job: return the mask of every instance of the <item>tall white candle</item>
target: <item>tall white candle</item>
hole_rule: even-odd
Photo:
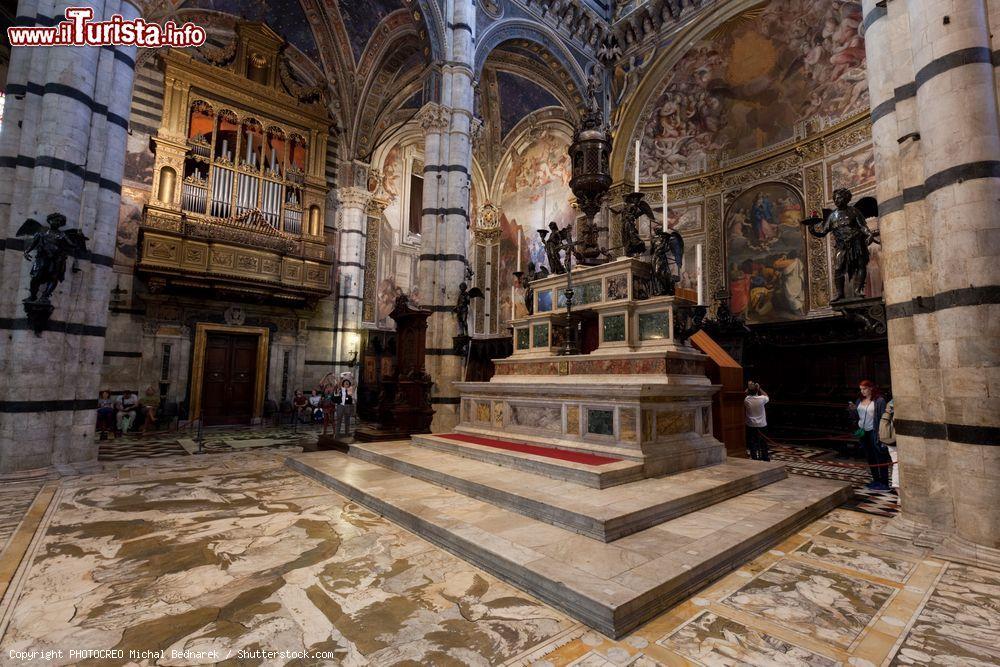
[[[636,140],[635,145],[635,155],[634,178],[634,192],[639,192],[639,175],[640,153],[640,140]]]
[[[702,244],[696,244],[696,271],[697,293],[697,301],[698,305],[705,305],[704,300],[703,273]]]
[[[522,270],[521,245],[522,233],[518,228],[517,235],[517,270],[520,271]]]
[[[662,190],[663,212],[662,230],[664,233],[668,232],[668,178],[666,172],[662,176]]]

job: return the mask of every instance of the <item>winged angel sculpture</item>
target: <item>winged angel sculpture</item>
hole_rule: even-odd
[[[86,238],[79,229],[62,229],[68,221],[62,213],[52,213],[46,219],[48,228],[34,219],[27,219],[17,231],[16,236],[32,236],[24,251],[25,258],[33,263],[30,272],[29,297],[22,302],[25,312],[33,325],[36,335],[40,335],[53,311],[50,299],[55,289],[65,278],[67,260],[71,255],[75,258],[71,270],[78,271],[76,259],[79,255],[86,252]]]

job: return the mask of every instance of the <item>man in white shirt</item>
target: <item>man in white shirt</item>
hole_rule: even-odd
[[[761,429],[767,426],[765,406],[769,400],[768,395],[760,387],[758,383],[750,381],[747,386],[746,396],[744,400],[746,433],[746,440],[751,459],[766,461],[770,460],[767,442],[762,436]]]

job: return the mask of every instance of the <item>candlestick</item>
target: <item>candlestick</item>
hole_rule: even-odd
[[[668,178],[666,172],[662,176],[662,189],[663,211],[663,220],[662,224],[663,226],[662,230],[664,233],[668,232]]]
[[[698,305],[704,305],[703,275],[702,260],[702,244],[696,244],[696,271],[697,293],[697,301]]]
[[[635,145],[635,156],[634,179],[634,192],[639,192],[639,174],[640,152],[640,140],[636,140]]]

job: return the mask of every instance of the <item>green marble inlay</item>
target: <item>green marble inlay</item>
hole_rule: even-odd
[[[522,350],[529,349],[530,345],[529,333],[529,329],[525,327],[516,329],[517,345],[517,349]]]
[[[588,417],[588,433],[610,436],[614,434],[613,427],[613,410],[588,409],[587,413]]]
[[[582,304],[599,303],[602,299],[602,287],[600,281],[592,281],[587,283],[582,284],[575,288],[576,303]]]
[[[546,290],[537,293],[537,312],[541,313],[544,312],[550,312],[552,309],[552,290]]]
[[[657,340],[669,338],[668,323],[669,323],[668,314],[665,310],[660,312],[644,313],[638,315],[638,328],[639,338],[641,341],[650,340]]]
[[[549,325],[547,324],[538,324],[533,327],[533,347],[549,347]]]
[[[624,342],[626,339],[625,324],[625,315],[613,315],[604,317],[603,322],[603,342]]]

